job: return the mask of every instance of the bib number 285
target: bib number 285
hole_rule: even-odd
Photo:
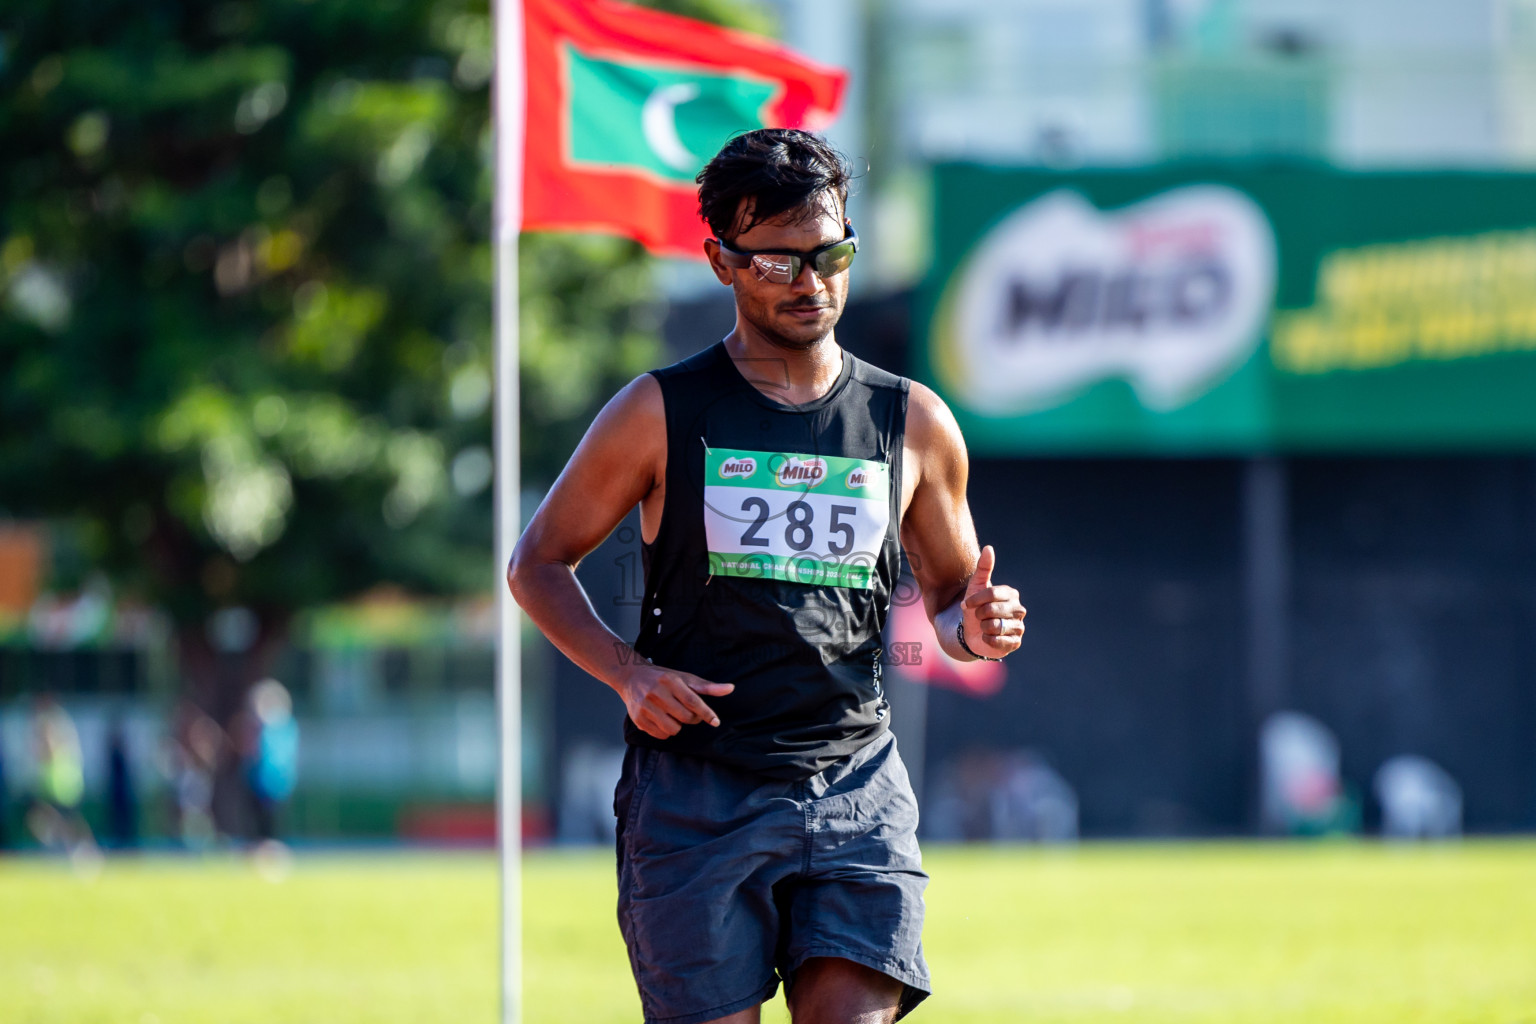
[[[704,514],[711,570],[715,574],[778,579],[811,584],[868,588],[889,524],[889,477],[886,463],[842,457],[706,448]]]
[[[801,553],[811,548],[815,542],[814,522],[816,509],[805,500],[790,501],[784,510],[784,544],[793,550]],[[827,550],[834,555],[848,555],[854,550],[855,530],[852,520],[858,513],[857,506],[846,504],[831,504],[827,531],[838,539],[827,539]],[[772,513],[768,500],[755,496],[744,499],[740,510],[749,513],[754,517],[739,539],[744,547],[770,548],[773,542],[759,533],[768,523]]]

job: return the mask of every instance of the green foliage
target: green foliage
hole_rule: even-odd
[[[0,176],[0,498],[7,513],[75,519],[92,557],[127,585],[191,622],[219,604],[247,603],[272,616],[390,579],[428,592],[489,586],[488,391],[457,385],[467,372],[488,381],[490,284],[487,54],[473,49],[486,12],[474,3],[272,3],[13,3],[0,125],[8,157]]]
[[[777,21],[771,8],[756,0],[640,0],[644,5],[663,9],[679,15],[713,23],[760,35],[771,36],[777,34]]]
[[[489,453],[492,364],[491,138],[488,95],[493,30],[484,0],[91,0],[11,0],[0,41],[0,286],[0,513],[70,520],[88,559],[189,624],[217,605],[247,604],[272,617],[390,580],[429,593],[491,587]],[[647,258],[635,244],[608,238],[539,236],[522,241],[525,478],[533,487],[553,479],[598,405],[629,378],[656,363],[658,314]],[[725,0],[680,0],[661,6],[761,29],[762,16]]]

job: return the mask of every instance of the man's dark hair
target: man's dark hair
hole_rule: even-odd
[[[716,237],[728,240],[762,222],[772,221],[787,213],[810,205],[823,191],[832,190],[845,210],[851,173],[845,158],[821,136],[797,129],[768,128],[745,132],[732,138],[698,175],[700,217],[707,222]],[[740,225],[736,221],[742,198],[753,198],[749,216]]]

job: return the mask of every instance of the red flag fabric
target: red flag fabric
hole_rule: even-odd
[[[990,697],[1001,690],[1007,679],[1007,671],[1002,662],[990,661],[961,662],[944,653],[921,602],[894,604],[888,635],[893,653],[901,643],[901,657],[892,659],[894,670],[905,679],[954,690],[978,698]]]
[[[825,128],[839,111],[846,85],[847,72],[815,63],[769,40],[614,0],[524,0],[527,90],[526,148],[523,175],[523,229],[593,231],[625,235],[666,256],[703,258],[701,242],[710,235],[697,213],[695,175],[734,132],[761,127]]]

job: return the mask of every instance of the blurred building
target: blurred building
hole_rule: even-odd
[[[1314,159],[1345,167],[1527,167],[1536,162],[1536,8],[1527,0],[1123,0],[882,0],[869,6],[860,32],[835,32],[843,41],[862,35],[861,51],[822,43],[828,58],[867,71],[870,84],[850,105],[845,146],[870,168],[862,199],[869,243],[862,288],[911,284],[926,266],[927,187],[921,169],[934,162],[961,160],[1054,168],[1144,165],[1177,159]],[[819,38],[814,21],[799,29],[802,4],[781,3],[788,37],[804,46]]]
[[[1140,163],[1186,157],[1277,155],[1316,158],[1347,166],[1426,165],[1527,166],[1533,161],[1531,131],[1536,95],[1527,87],[1536,53],[1536,7],[1524,0],[1022,0],[1001,4],[969,0],[890,0],[876,8],[873,30],[880,38],[880,129],[906,158],[922,161],[967,159],[1060,166]]]

